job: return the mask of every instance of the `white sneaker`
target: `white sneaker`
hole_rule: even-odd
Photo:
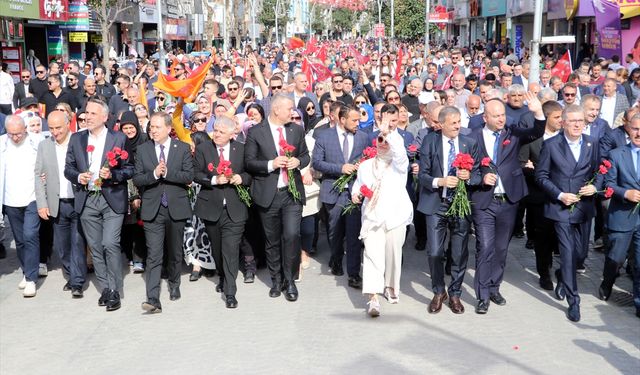
[[[28,281],[27,280],[26,285],[23,291],[23,297],[34,297],[36,294],[36,283],[32,281]]]
[[[39,277],[44,277],[48,276],[48,271],[46,263],[40,263],[38,273]]]
[[[18,286],[18,289],[22,290],[25,289],[27,281],[26,280],[26,276],[23,276],[22,280],[21,281]]]
[[[372,317],[378,317],[380,314],[380,305],[377,299],[372,299],[367,303],[368,307],[367,313]]]

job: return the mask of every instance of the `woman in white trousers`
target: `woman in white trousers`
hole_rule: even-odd
[[[360,237],[364,242],[365,247],[363,259],[363,294],[369,297],[367,313],[373,317],[380,315],[380,305],[377,294],[383,294],[390,303],[397,303],[400,285],[402,250],[406,234],[406,226],[412,222],[413,207],[405,187],[408,173],[409,163],[402,136],[395,130],[389,131],[388,121],[383,118],[380,135],[377,140],[377,156],[362,163],[358,169],[357,179],[353,187],[352,202],[357,203],[362,202],[362,226]],[[363,195],[360,188],[364,185],[373,192],[370,198]]]

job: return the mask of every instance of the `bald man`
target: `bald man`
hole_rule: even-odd
[[[63,287],[63,291],[71,291],[72,298],[82,298],[87,269],[85,251],[85,242],[83,238],[79,220],[79,215],[74,209],[74,195],[71,182],[64,177],[65,159],[71,134],[69,127],[70,120],[65,112],[55,111],[48,116],[48,121],[51,137],[40,143],[38,149],[35,167],[35,192],[38,214],[42,220],[52,221],[54,234],[54,248],[62,262],[64,276],[68,280]]]
[[[456,73],[452,76],[451,83],[452,89],[454,90],[455,96],[455,106],[459,109],[464,109],[467,98],[471,95],[470,91],[464,88],[465,82],[466,84],[464,73]]]

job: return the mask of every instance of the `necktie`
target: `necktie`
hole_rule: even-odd
[[[495,140],[493,150],[493,162],[497,165],[499,153],[499,144],[500,132],[494,132],[493,134],[495,138]]]
[[[349,161],[349,148],[348,133],[345,132],[344,134],[344,138],[342,147],[343,155],[345,163],[348,163]]]
[[[636,164],[637,172],[636,170],[637,176],[637,177],[640,181],[640,148],[636,148],[635,150],[636,156]]]
[[[168,201],[166,193],[163,188],[163,191],[161,195],[161,205],[164,207],[168,207]],[[160,146],[160,150],[159,161],[164,162],[166,162],[164,150],[165,146],[161,144]]]
[[[285,184],[288,184],[288,178],[287,167],[282,167],[281,170],[282,177]],[[283,130],[282,127],[278,127],[279,137],[279,142],[281,142],[286,141],[283,134]],[[279,155],[281,156],[285,156],[285,154],[284,150],[280,147],[279,148]]]
[[[225,160],[224,155],[224,148],[219,148],[219,161],[221,162]]]
[[[450,147],[448,155],[448,175],[451,175],[449,176],[455,175],[452,164],[453,164],[455,157],[456,151],[454,142],[451,138],[448,142],[450,146]]]

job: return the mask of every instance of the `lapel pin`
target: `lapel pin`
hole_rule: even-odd
[[[588,141],[587,146],[590,147],[591,145],[590,141],[589,143]]]

